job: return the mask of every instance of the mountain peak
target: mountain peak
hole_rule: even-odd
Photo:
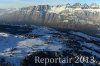
[[[71,6],[74,8],[80,8],[82,5],[80,3],[76,3]]]
[[[86,4],[86,3],[82,5],[82,9],[86,9],[90,8],[88,4]]]
[[[72,4],[68,3],[66,4],[66,8],[68,8],[72,6],[70,5]]]

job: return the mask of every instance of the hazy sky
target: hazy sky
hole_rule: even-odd
[[[7,8],[20,7],[28,6],[32,5],[43,4],[53,4],[51,5],[60,4],[64,4],[71,3],[71,4],[79,2],[80,3],[88,3],[88,4],[92,3],[96,3],[100,4],[100,0],[0,0],[0,8]]]

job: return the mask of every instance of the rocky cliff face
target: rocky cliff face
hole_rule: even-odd
[[[72,5],[68,3],[69,4],[63,5],[59,5],[55,6],[45,5],[32,6],[23,8],[15,9],[0,9],[0,23],[3,24],[39,24],[49,26],[63,28],[73,29],[74,28],[76,30],[82,30],[80,29],[84,30],[88,28],[95,30],[98,30],[100,28],[99,24],[100,26],[100,5],[94,4],[89,5],[85,4],[76,3]],[[84,27],[85,26],[87,27]]]
[[[49,6],[51,5],[41,5],[28,7],[24,8],[16,9],[0,9],[0,20],[2,23],[9,22],[17,22],[21,23],[25,22],[23,23],[28,22],[63,22],[73,20],[76,22],[79,22],[84,21],[85,24],[87,22],[85,21],[90,21],[87,23],[91,22],[91,23],[95,21],[95,22],[99,22],[100,16],[100,10],[99,8],[100,6],[96,4],[91,4],[90,6],[86,4],[83,4],[83,5],[79,3],[75,3],[74,5],[70,5],[69,3],[65,5]]]

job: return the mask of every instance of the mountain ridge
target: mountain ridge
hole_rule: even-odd
[[[0,24],[25,24],[29,25],[28,24],[32,25],[33,24],[46,26],[65,29],[77,30],[82,31],[88,31],[89,28],[91,34],[91,32],[95,32],[99,34],[100,30],[99,31],[100,25],[100,10],[97,4],[91,4],[91,8],[89,5],[85,4],[76,3],[73,5],[68,4],[64,5],[51,6],[49,5],[42,5],[32,6],[23,8],[15,9],[17,8],[13,9],[8,9],[2,10],[1,8],[0,15]]]

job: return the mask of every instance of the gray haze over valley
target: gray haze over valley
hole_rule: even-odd
[[[35,63],[34,57],[37,56],[41,57],[42,58],[57,58],[59,57],[64,58],[68,57],[72,58],[71,63],[61,63],[57,61],[57,63],[47,63],[47,66],[100,66],[100,5],[94,3],[89,5],[88,4],[84,4],[76,3],[72,5],[68,3],[69,4],[61,5],[54,5],[56,6],[48,5],[35,5],[27,7],[20,8],[16,8],[0,9],[0,66],[42,66],[46,65],[43,63]],[[79,57],[79,63],[75,63],[74,60],[76,60],[75,57]]]
[[[18,8],[4,9],[0,9],[0,24],[25,24],[23,25],[28,24],[33,25],[31,24],[42,25],[47,26],[55,28],[61,28],[59,29],[63,30],[61,29],[66,30],[68,29],[78,31],[76,30],[80,31],[91,34],[91,35],[100,36],[100,5],[94,3],[90,5],[86,4],[74,3],[76,4],[70,5],[69,3],[65,5],[55,5],[57,6],[43,5],[31,6],[22,8]]]

